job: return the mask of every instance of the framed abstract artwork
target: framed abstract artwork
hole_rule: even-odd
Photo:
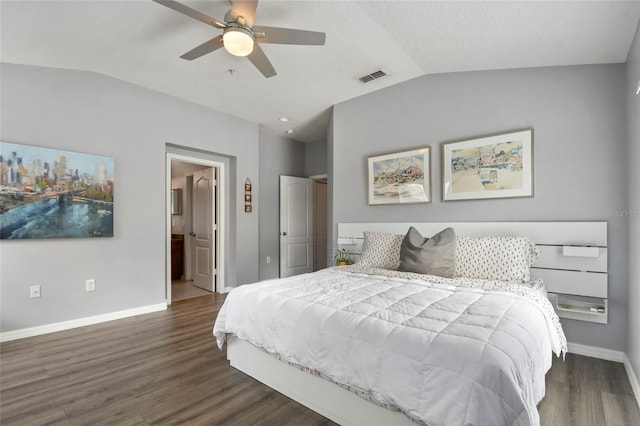
[[[431,203],[430,154],[430,147],[426,147],[407,151],[368,157],[368,205],[402,204],[417,203]]]
[[[533,130],[532,128],[444,143],[442,147],[442,191],[443,201],[493,199],[519,197],[533,197]]]
[[[103,156],[4,142],[0,142],[0,239],[80,238],[113,237],[114,185],[114,163],[112,158]]]

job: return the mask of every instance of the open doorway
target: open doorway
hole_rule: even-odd
[[[222,244],[224,232],[224,188],[222,184],[224,177],[224,164],[208,160],[167,153],[167,288],[166,292],[167,303],[224,291],[224,244]]]
[[[333,264],[328,260],[327,233],[327,175],[321,175],[319,176],[310,176],[313,180],[314,196],[314,271],[322,269]]]

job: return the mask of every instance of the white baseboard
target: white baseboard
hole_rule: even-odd
[[[568,343],[568,351],[575,354],[582,355],[605,360],[623,363],[625,367],[629,381],[633,390],[637,402],[640,407],[640,383],[636,374],[627,355],[621,351],[617,351],[596,347],[572,343]]]
[[[624,358],[624,363],[627,374],[637,402],[640,407],[640,383],[631,363],[627,355],[625,353]]]
[[[625,355],[622,351],[618,351],[597,347],[574,343],[568,342],[568,352],[580,355],[611,361],[622,363],[624,361]]]
[[[41,335],[100,323],[129,317],[165,310],[167,309],[167,302],[163,303],[135,308],[104,314],[50,324],[0,333],[0,342],[4,342],[14,340]]]

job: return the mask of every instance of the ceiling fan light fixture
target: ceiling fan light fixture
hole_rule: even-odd
[[[254,39],[248,30],[240,27],[231,27],[226,29],[223,35],[223,43],[225,48],[230,54],[243,57],[248,55],[253,51],[254,43]]]
[[[262,49],[255,44],[259,41],[263,43],[303,45],[325,45],[326,34],[322,32],[300,30],[287,28],[253,26],[258,0],[228,0],[232,7],[225,15],[225,19],[221,20],[194,9],[176,0],[152,0],[155,2],[203,23],[223,30],[222,36],[216,36],[185,53],[180,58],[191,61],[213,52],[224,47],[230,54],[241,57],[247,57],[252,64],[267,79],[277,75],[275,69]]]

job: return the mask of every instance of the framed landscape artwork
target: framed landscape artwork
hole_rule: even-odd
[[[431,203],[430,154],[430,146],[419,149],[369,157],[368,162],[368,205],[420,203]]]
[[[113,237],[113,230],[114,163],[112,157],[108,157],[6,142],[0,142],[0,239],[80,238],[87,237]]]
[[[443,165],[443,201],[489,199],[533,196],[533,129],[524,129],[505,133],[446,143],[442,147]]]

